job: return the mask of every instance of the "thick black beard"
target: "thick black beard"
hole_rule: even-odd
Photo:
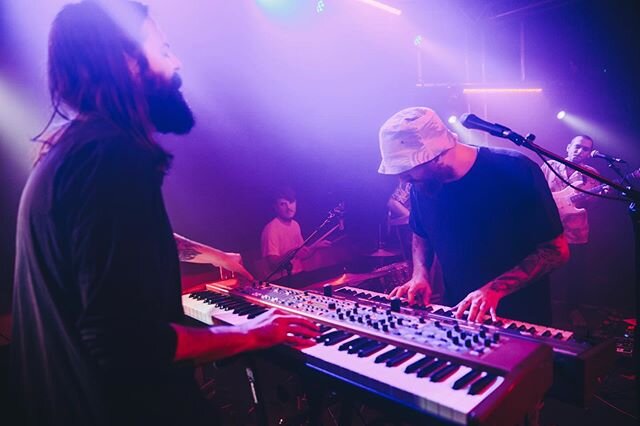
[[[158,76],[147,73],[144,79],[144,92],[148,107],[150,121],[158,132],[165,134],[169,133],[180,134],[180,135],[189,133],[195,124],[193,113],[183,96],[180,90],[182,82],[178,74],[174,74],[171,80],[167,81]]]

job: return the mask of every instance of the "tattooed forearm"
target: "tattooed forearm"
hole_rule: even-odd
[[[197,249],[197,245],[181,236],[174,234],[178,250],[179,259],[182,261],[190,261],[202,253],[202,252]]]
[[[530,255],[525,258],[521,263],[512,269],[501,275],[489,283],[490,288],[505,295],[515,292],[525,286],[530,282],[552,271],[568,261],[569,255],[569,250],[564,234],[552,240],[542,244]]]
[[[426,257],[428,248],[426,240],[419,236],[414,233],[413,235],[412,246],[413,272],[413,277],[427,277],[427,272]]]

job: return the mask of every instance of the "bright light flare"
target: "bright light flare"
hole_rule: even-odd
[[[358,1],[369,5],[375,7],[379,9],[398,16],[402,14],[401,10],[376,0],[356,0]]]
[[[556,116],[558,118],[556,119],[562,120],[567,116],[566,111],[562,110],[558,112]]]
[[[510,88],[507,87],[503,88],[467,88],[463,89],[463,94],[509,94],[532,93],[540,93],[544,90],[541,88]]]
[[[454,115],[450,115],[448,119],[448,123],[453,124],[455,124],[457,121],[457,117]]]

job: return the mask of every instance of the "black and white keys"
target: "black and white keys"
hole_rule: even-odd
[[[186,315],[204,323],[211,325],[214,324],[213,319],[232,325],[239,325],[266,312],[268,309],[264,307],[256,305],[238,297],[220,294],[205,290],[182,296],[182,304]]]
[[[318,345],[302,350],[307,356],[331,363],[354,373],[385,384],[421,398],[424,402],[424,409],[434,415],[458,424],[467,424],[468,414],[489,395],[503,383],[503,377],[472,368],[455,361],[430,356],[411,350],[384,343],[376,339],[361,336],[344,330],[330,329],[317,338]]]

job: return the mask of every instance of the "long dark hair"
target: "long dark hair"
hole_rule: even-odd
[[[153,141],[149,127],[148,110],[141,83],[131,70],[132,61],[142,74],[149,67],[141,46],[143,21],[148,17],[148,7],[135,1],[113,0],[109,1],[85,0],[79,3],[66,5],[56,16],[49,35],[48,58],[48,85],[53,112],[49,125],[57,115],[69,121],[73,115],[97,115],[111,121],[130,135],[134,141],[151,150],[157,157],[163,168],[168,168],[171,156]],[[55,142],[55,137],[42,140],[45,151]]]

